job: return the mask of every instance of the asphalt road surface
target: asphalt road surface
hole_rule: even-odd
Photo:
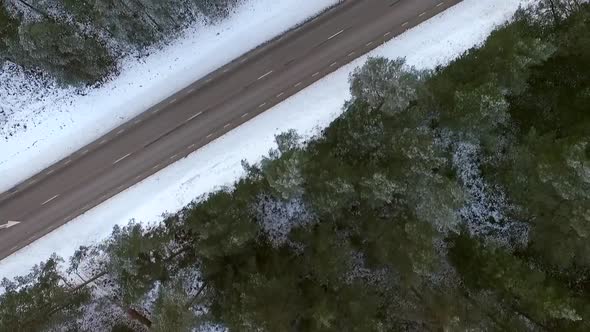
[[[303,25],[244,55],[189,86],[71,155],[8,191],[0,195],[0,258],[4,258],[111,197],[187,155],[301,90],[326,75],[408,29],[457,4],[460,0],[348,0]]]

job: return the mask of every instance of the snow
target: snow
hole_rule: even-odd
[[[5,65],[0,72],[0,138],[0,174],[10,174],[0,177],[0,192],[5,191],[70,154],[172,94],[259,45],[266,42],[334,5],[341,0],[312,0],[301,6],[299,0],[251,0],[238,7],[229,18],[211,27],[199,22],[186,31],[175,41],[141,59],[131,56],[121,62],[122,73],[99,88],[79,90],[59,88],[49,79],[34,79],[9,65]],[[244,38],[244,32],[248,32],[248,38]]]
[[[344,101],[350,98],[348,78],[353,69],[366,61],[367,56],[363,56],[326,77],[292,97],[188,156],[91,210],[0,262],[0,276],[11,277],[27,273],[31,265],[45,259],[54,252],[63,257],[69,257],[77,247],[101,240],[109,235],[113,226],[127,224],[130,219],[145,222],[157,222],[165,212],[175,212],[195,198],[220,187],[230,185],[244,173],[241,160],[256,163],[271,149],[276,147],[273,136],[294,128],[305,138],[315,135],[341,113]],[[43,113],[34,116],[43,120],[37,136],[24,132],[20,146],[11,148],[9,143],[2,143],[0,150],[7,149],[0,162],[0,172],[22,178],[24,172],[17,170],[25,162],[50,164],[56,157],[42,151],[57,149],[63,154],[76,148],[69,141],[90,140],[97,132],[127,119],[158,99],[180,88],[200,75],[242,53],[225,46],[229,44],[244,45],[237,27],[243,28],[247,22],[267,39],[296,22],[321,10],[336,1],[308,1],[304,7],[299,1],[256,0],[221,26],[198,32],[197,37],[189,34],[166,49],[141,63],[130,63],[122,76],[98,91],[92,91],[85,97],[68,97],[58,100],[58,116]],[[466,0],[461,3],[374,50],[368,56],[406,57],[407,64],[422,68],[433,68],[438,65],[444,65],[470,48],[481,43],[496,26],[507,21],[521,4],[531,0]],[[197,61],[185,57],[194,53],[193,44],[205,45]],[[204,59],[211,62],[204,69],[196,64]],[[105,116],[95,114],[108,109],[118,109]],[[0,178],[0,189],[6,187],[9,181]],[[30,147],[38,139],[44,148]],[[160,68],[158,72],[143,72],[146,68]],[[19,159],[20,163],[8,165],[10,158]],[[218,41],[214,36],[217,31],[224,33]],[[77,128],[84,128],[89,134],[81,135]],[[140,106],[130,102],[144,99]],[[290,24],[278,22],[290,18]],[[257,33],[248,33],[253,38]],[[256,37],[259,43],[264,38]]]

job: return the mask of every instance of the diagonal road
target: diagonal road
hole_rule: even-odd
[[[8,191],[0,195],[0,224],[12,226],[0,228],[0,260],[104,201],[201,147],[308,86],[326,75],[408,29],[443,11],[462,0],[346,0],[339,5],[307,23],[248,53],[206,76],[83,148]]]

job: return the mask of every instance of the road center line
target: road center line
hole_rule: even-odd
[[[439,7],[443,5],[444,3],[444,1],[439,3],[435,6],[438,7]]]
[[[83,151],[82,150],[81,154],[84,155],[88,153],[90,151],[87,149]]]
[[[224,129],[230,126],[232,124],[230,123],[226,123],[228,124],[224,125],[223,129],[224,127]]]
[[[122,134],[125,130],[125,128],[124,128],[120,130],[116,133],[118,135]]]
[[[199,112],[195,114],[186,120],[186,122],[190,121],[202,114],[202,110],[201,112]]]
[[[315,77],[319,75],[319,72],[317,72],[313,74],[312,77]]]
[[[277,96],[276,94],[276,98],[280,98],[283,94],[284,96],[284,92],[279,93]]]
[[[328,38],[327,40],[330,40],[343,33],[344,31],[344,29],[343,29],[339,31]]]
[[[266,102],[264,103],[259,105],[259,108],[263,108],[266,104]]]
[[[127,154],[122,157],[118,159],[114,162],[113,161],[113,165],[117,164],[118,163],[131,155],[131,153],[129,153]]]
[[[257,80],[260,80],[264,78],[273,73],[273,70],[270,70],[270,71],[259,77]]]
[[[54,196],[42,203],[41,202],[41,206],[43,206],[50,202],[60,196],[58,195],[60,194],[58,194]]]
[[[64,164],[65,165],[67,165],[71,163],[72,161],[73,160],[69,159],[65,161]]]
[[[420,13],[418,17],[421,17],[425,15],[426,13],[427,12],[422,12],[421,15]]]
[[[354,52],[355,51],[351,52],[346,56],[350,57],[354,55],[356,53]]]
[[[249,113],[245,113],[240,117],[243,118],[245,117],[248,116]]]
[[[190,88],[192,89],[188,90],[187,94],[189,94],[195,91],[195,88]]]
[[[372,45],[373,44],[372,40],[370,43],[369,41],[366,45],[367,47]]]
[[[55,169],[53,169],[47,172],[46,171],[46,175],[50,175],[55,172]]]
[[[337,62],[332,62],[334,63],[330,64],[330,67],[335,67],[333,66],[337,65]]]
[[[151,112],[154,114],[157,113],[160,111],[160,108],[157,108]]]
[[[103,139],[103,140],[99,142],[99,145],[101,145],[107,142],[108,140],[107,139]]]
[[[390,35],[391,33],[392,32],[388,32],[386,33],[382,36],[386,37]]]
[[[207,138],[210,138],[213,134],[209,134],[205,137]]]
[[[158,164],[154,166],[153,165],[152,169],[156,169],[161,166],[159,165],[161,164]]]
[[[189,149],[193,149],[196,145],[195,144],[191,144],[188,148]]]
[[[172,104],[176,102],[177,100],[177,98],[173,98],[175,99],[170,100],[168,104]]]
[[[142,119],[138,119],[134,121],[134,124],[138,124],[143,121],[142,120]]]
[[[179,154],[176,154],[172,156],[168,159],[172,159],[171,160],[176,158],[178,155]]]
[[[409,23],[410,22],[405,22],[400,26],[404,27],[408,25]]]
[[[297,87],[301,85],[302,83],[303,82],[299,82],[295,84],[294,87]]]

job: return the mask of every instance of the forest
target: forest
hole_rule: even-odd
[[[277,146],[259,164],[243,164],[246,174],[232,186],[199,198],[157,224],[132,223],[115,229],[105,242],[80,248],[68,261],[56,256],[34,267],[28,275],[1,282],[5,292],[0,295],[0,331],[517,331],[590,331],[590,80],[590,5],[584,2],[548,0],[518,11],[511,21],[495,30],[482,46],[470,50],[451,63],[428,71],[413,69],[402,59],[371,58],[350,76],[351,99],[344,104],[344,113],[318,136],[304,142],[294,130],[276,136]]]
[[[149,51],[149,46],[165,43],[194,22],[212,23],[227,16],[240,0],[38,0],[0,0],[0,62],[9,61],[35,73],[46,74],[55,79],[61,84],[78,86],[98,84],[119,70],[117,60],[126,55],[142,56]]]

